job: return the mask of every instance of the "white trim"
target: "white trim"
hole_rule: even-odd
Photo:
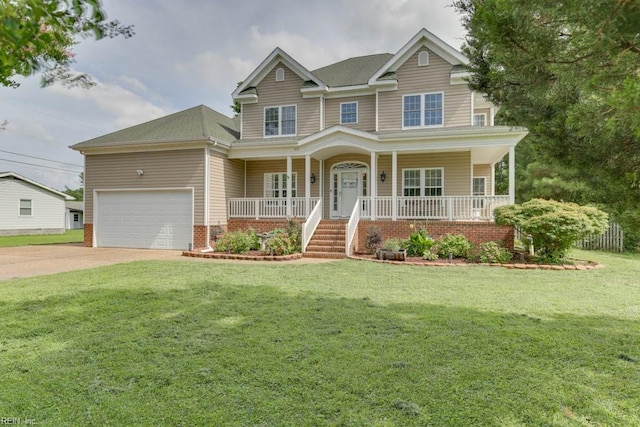
[[[412,167],[408,168],[404,168],[401,170],[402,178],[401,176],[402,184],[402,192],[401,197],[443,197],[445,194],[445,182],[444,167]],[[442,183],[441,187],[441,195],[437,196],[423,194],[426,187],[425,184],[426,175],[425,170],[441,170],[441,179]],[[409,170],[416,171],[416,170],[420,172],[420,196],[405,196],[404,192],[405,188],[404,173]],[[430,187],[433,188],[438,188],[436,187]]]
[[[285,72],[284,68],[280,67],[276,69],[275,78],[275,80],[276,82],[280,82],[285,81]]]
[[[359,180],[358,197],[362,197],[362,193],[364,188],[362,176],[362,172],[366,172],[368,181],[367,189],[371,194],[371,182],[374,178],[371,172],[371,167],[364,162],[360,161],[342,161],[331,165],[329,172],[329,195],[328,199],[329,207],[329,214],[330,218],[345,218],[340,215],[342,206],[341,203],[341,195],[338,190],[337,196],[337,210],[333,209],[335,187],[334,186],[334,175],[338,176],[337,182],[340,186],[340,174],[343,172],[350,172],[359,171]],[[337,169],[342,165],[358,165],[362,167],[347,168],[343,169]]]
[[[204,225],[208,227],[210,224],[210,164],[211,160],[210,151],[211,151],[209,147],[204,149],[205,160],[204,187],[204,216]],[[206,244],[209,244],[208,240]]]
[[[359,115],[358,111],[359,109],[359,105],[358,101],[348,101],[350,102],[346,102],[340,103],[339,112],[339,121],[341,125],[356,124],[358,123],[359,119]],[[343,113],[342,109],[344,105],[348,105],[349,104],[355,104],[355,121],[353,122],[344,123],[342,120],[343,118]]]
[[[427,50],[421,50],[418,54],[418,59],[417,63],[418,67],[422,67],[431,65],[430,64],[430,58],[429,51]]]
[[[20,218],[29,218],[34,216],[34,200],[31,198],[18,198],[18,215],[16,215]],[[22,201],[26,201],[30,202],[29,204],[29,208],[30,212],[28,215],[24,215],[20,213],[22,208],[21,204]]]
[[[487,194],[487,177],[485,176],[472,176],[471,195],[474,196],[486,196]],[[474,183],[473,181],[477,179],[481,179],[484,181],[483,188],[483,194],[477,194],[479,195],[474,194]]]
[[[15,179],[20,180],[25,182],[62,197],[66,200],[72,201],[75,200],[71,195],[66,194],[32,180],[13,172],[6,172],[4,173],[0,173],[0,179],[10,177]]]
[[[488,126],[487,119],[487,113],[476,113],[474,112],[472,116],[472,126],[481,127]],[[484,124],[480,125],[476,125],[475,122],[476,116],[483,116],[483,120]]]
[[[402,96],[401,117],[403,130],[417,129],[434,128],[439,128],[444,127],[445,117],[445,97],[443,91],[439,91],[435,92],[427,92],[423,93],[407,94]],[[442,114],[442,123],[435,125],[424,125],[425,100],[425,96],[430,95],[436,95],[441,94]],[[412,96],[420,96],[420,125],[416,126],[406,126],[404,114],[405,114],[405,98]]]
[[[279,105],[267,106],[263,107],[263,122],[262,120],[263,128],[263,138],[286,137],[293,136],[297,136],[297,123],[298,125],[297,116],[298,109],[297,108],[297,104],[290,104],[288,105]],[[293,134],[282,134],[282,108],[293,107],[295,108],[295,128]],[[278,108],[278,134],[272,135],[266,135],[266,109],[273,109]]]

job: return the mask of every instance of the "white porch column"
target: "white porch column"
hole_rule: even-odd
[[[393,151],[392,154],[392,220],[395,221],[397,220],[397,151]]]
[[[287,171],[286,192],[287,196],[286,199],[286,215],[288,219],[292,217],[292,199],[291,195],[292,185],[291,186],[292,180],[292,157],[287,155]]]
[[[377,217],[377,199],[377,161],[377,157],[375,152],[371,152],[370,162],[371,164],[370,169],[370,198],[371,202],[370,207],[370,212],[371,220],[375,221]]]
[[[515,204],[515,146],[511,146],[509,149],[509,177],[508,188],[510,204]]]
[[[305,158],[305,218],[308,218],[310,213],[310,207],[311,195],[310,197],[311,187],[310,179],[311,173],[311,159],[310,155],[306,155]]]

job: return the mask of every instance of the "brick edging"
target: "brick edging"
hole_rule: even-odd
[[[254,261],[290,261],[300,259],[302,258],[302,254],[298,253],[280,256],[270,255],[250,255],[232,254],[220,252],[201,252],[197,251],[183,251],[182,256],[201,258],[233,260]]]
[[[556,271],[571,270],[591,270],[604,268],[604,265],[587,261],[589,264],[571,265],[568,264],[564,265],[529,264],[520,263],[512,264],[490,263],[467,263],[455,262],[451,263],[445,262],[421,262],[401,261],[381,260],[373,258],[368,258],[356,256],[350,256],[347,258],[362,261],[366,261],[399,265],[413,265],[429,267],[474,267],[478,266],[491,267],[501,267],[509,269],[532,270],[552,270]]]

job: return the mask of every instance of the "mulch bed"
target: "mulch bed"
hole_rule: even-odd
[[[298,253],[280,256],[270,255],[266,255],[261,251],[251,251],[246,254],[234,254],[223,252],[201,252],[201,250],[195,250],[191,251],[184,251],[182,255],[184,256],[202,258],[234,260],[257,261],[287,261],[296,260],[302,258],[302,254]]]

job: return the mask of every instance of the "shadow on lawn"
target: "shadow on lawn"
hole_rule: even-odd
[[[367,299],[356,300],[305,295],[291,296],[273,288],[229,286],[206,280],[184,289],[161,290],[86,290],[70,295],[3,304],[1,315],[2,345],[0,403],[4,415],[35,419],[43,425],[114,424],[165,425],[423,425],[552,424],[569,420],[618,425],[636,424],[640,419],[640,322],[603,317],[560,316],[547,321],[521,314],[492,313],[442,306],[401,304],[382,307]]]

